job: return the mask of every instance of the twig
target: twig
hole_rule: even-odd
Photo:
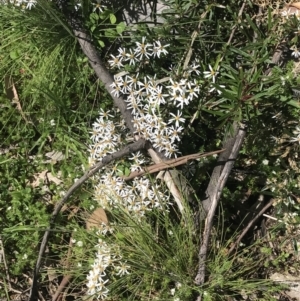
[[[12,290],[10,277],[8,268],[6,260],[4,247],[1,235],[0,233],[0,263],[1,261],[1,257],[3,258],[3,262],[5,270],[6,276],[6,277],[8,284],[9,291],[11,291]]]
[[[22,117],[25,121],[28,125],[28,123],[34,124],[32,122],[27,119],[22,109],[22,108],[17,91],[13,80],[11,76],[6,76],[5,79],[5,86],[7,97],[11,100],[12,104],[16,104],[17,108],[17,109],[20,113]]]
[[[60,211],[63,206],[68,200],[73,193],[86,181],[92,176],[97,173],[100,169],[107,165],[111,162],[115,160],[145,148],[145,139],[141,139],[129,145],[128,145],[121,150],[110,155],[105,156],[102,161],[93,166],[77,181],[72,185],[65,195],[59,202],[56,206],[52,214],[49,225],[49,229],[45,231],[42,242],[40,248],[38,257],[34,271],[33,276],[31,290],[30,294],[29,301],[36,301],[38,279],[39,271],[41,266],[43,254],[44,254],[51,230],[54,227],[56,219]]]
[[[209,240],[214,216],[221,193],[226,183],[228,177],[236,159],[243,141],[246,133],[244,128],[240,128],[237,133],[236,137],[234,139],[234,143],[231,149],[230,154],[226,163],[225,164],[217,183],[214,191],[210,196],[211,200],[211,205],[206,221],[203,236],[202,244],[199,251],[199,259],[198,272],[195,278],[195,284],[199,286],[204,283],[205,278],[206,260],[207,253]],[[199,296],[197,300],[201,300],[201,296]]]
[[[231,34],[227,43],[228,46],[230,44],[232,40],[237,27],[237,25],[235,25],[232,30]],[[238,18],[241,17],[242,14],[244,9],[247,2],[248,1],[244,1],[238,14]]]
[[[61,293],[65,287],[69,282],[71,279],[72,278],[70,274],[67,274],[66,276],[65,274],[57,289],[52,297],[52,301],[57,301]],[[71,235],[69,242],[69,247],[66,260],[66,264],[65,266],[68,270],[70,266],[70,264],[69,260],[72,252],[73,242],[73,235]]]
[[[276,199],[271,199],[261,210],[248,224],[244,229],[240,235],[239,234],[238,238],[234,244],[233,244],[228,252],[228,255],[230,255],[233,251],[239,244],[242,239],[248,231],[253,225],[260,216],[272,205],[275,200]]]
[[[192,55],[193,49],[194,48],[192,48],[197,36],[198,36],[201,26],[202,23],[206,15],[209,11],[210,10],[206,10],[207,11],[203,11],[205,12],[201,14],[199,23],[198,24],[197,29],[193,31],[192,36],[190,37],[192,37],[190,45],[186,55],[185,61],[183,65],[183,70],[186,70],[190,61]]]
[[[281,222],[279,223],[283,223],[285,222],[281,220],[273,217],[269,215],[265,214],[263,214],[263,216],[276,221]]]
[[[133,179],[133,178],[142,176],[145,174],[150,174],[164,170],[169,168],[173,168],[187,163],[188,161],[198,159],[204,157],[210,156],[224,151],[224,149],[216,151],[214,151],[201,154],[201,153],[192,154],[169,160],[159,163],[145,167],[140,171],[133,172],[128,176],[121,177],[123,178],[123,180],[127,181]]]

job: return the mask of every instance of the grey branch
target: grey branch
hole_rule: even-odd
[[[213,219],[221,193],[225,185],[231,170],[237,157],[246,133],[244,127],[238,127],[236,124],[234,134],[227,139],[225,144],[228,144],[229,149],[226,148],[225,152],[221,153],[220,159],[225,160],[224,165],[222,163],[221,168],[216,167],[217,171],[216,173],[214,169],[215,178],[210,179],[214,181],[208,195],[210,208],[207,217],[204,230],[202,244],[199,251],[199,255],[198,272],[195,278],[195,284],[200,285],[204,283],[205,278],[205,274],[206,264],[205,264],[207,253],[211,229],[212,227]]]

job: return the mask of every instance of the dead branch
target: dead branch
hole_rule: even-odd
[[[246,133],[244,127],[238,128],[236,136],[232,137],[233,141],[232,147],[230,148],[230,152],[227,160],[214,186],[214,189],[209,196],[211,205],[208,214],[206,221],[203,235],[202,244],[199,251],[199,259],[198,270],[197,274],[195,278],[195,284],[199,286],[204,283],[205,278],[206,260],[207,253],[210,235],[211,230],[214,216],[221,193],[225,185],[227,180],[238,154]],[[201,296],[199,296],[197,300],[201,300]],[[227,153],[229,151],[226,149]]]
[[[124,181],[128,181],[134,178],[142,176],[145,174],[150,174],[164,170],[169,168],[173,168],[187,163],[188,161],[198,159],[204,157],[210,156],[224,151],[224,149],[221,150],[219,150],[201,154],[201,153],[192,154],[169,160],[159,163],[148,166],[149,167],[144,167],[143,170],[130,173],[130,174],[131,175],[122,177]]]
[[[228,255],[232,255],[231,254],[237,247],[242,239],[249,230],[261,215],[263,215],[266,210],[272,205],[275,200],[276,199],[271,199],[260,211],[248,224],[244,229],[242,232],[238,237],[235,243],[233,244],[228,252]]]

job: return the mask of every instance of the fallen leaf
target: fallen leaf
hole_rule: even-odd
[[[299,3],[294,3],[295,4],[287,5],[283,8],[282,13],[285,13],[286,16],[290,16],[294,15],[296,16],[300,15],[300,8],[298,7],[297,7]],[[294,5],[296,4],[296,6]]]
[[[62,152],[58,151],[52,151],[45,154],[45,156],[49,158],[51,159],[43,162],[45,163],[55,163],[60,161],[64,159],[65,157]]]
[[[97,228],[103,223],[107,225],[108,223],[108,219],[104,209],[102,208],[96,208],[92,213],[87,219],[86,222],[86,227],[88,231],[94,227]]]
[[[62,180],[52,175],[52,173],[47,170],[45,170],[39,173],[34,175],[34,181],[31,183],[30,184],[33,188],[37,187],[41,184],[39,183],[44,183],[45,181],[50,182],[52,182],[58,185],[62,183]]]
[[[62,183],[62,180],[54,176],[53,176],[51,172],[48,172],[46,175],[49,181],[55,183],[56,185],[60,185],[58,184]]]

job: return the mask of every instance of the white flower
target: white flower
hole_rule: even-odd
[[[120,68],[123,67],[122,60],[122,56],[121,58],[117,57],[115,57],[115,56],[111,54],[110,56],[113,58],[109,60],[108,61],[111,67],[116,67]]]
[[[126,263],[121,263],[121,265],[119,266],[114,267],[116,268],[117,271],[118,269],[117,275],[122,276],[127,275],[125,274],[129,274],[128,269],[130,269],[130,266],[125,264]]]
[[[111,114],[109,114],[110,110],[109,110],[105,112],[101,107],[99,114],[101,119],[102,118],[108,119],[110,117],[115,117]]]
[[[209,86],[212,88],[208,91],[211,92],[212,92],[216,90],[219,95],[222,94],[222,91],[218,90],[215,86]],[[226,87],[223,85],[219,85],[217,86],[223,89]]]
[[[174,154],[175,158],[177,158],[177,154],[178,150],[175,146],[170,143],[168,143],[167,145],[166,143],[165,149],[165,153],[166,157],[171,158]]]
[[[170,290],[170,293],[173,297],[175,294],[175,288],[173,288]]]
[[[51,126],[55,126],[55,122],[53,118],[51,121],[50,119],[50,124]]]
[[[218,73],[216,70],[215,72],[209,63],[209,67],[210,71],[205,71],[203,72],[204,76],[204,78],[212,78],[212,82],[215,83],[215,78]]]
[[[177,141],[181,141],[180,140],[179,134],[182,132],[183,128],[182,126],[177,127],[171,126],[170,128],[169,126],[167,130],[168,132],[169,137],[170,135],[171,141],[173,144],[177,139]]]
[[[199,92],[199,87],[195,85],[197,84],[194,82],[195,83],[191,82],[188,82],[187,85],[188,99],[192,101],[194,97],[197,97]]]
[[[299,58],[300,56],[300,52],[295,45],[291,48],[289,49],[293,50],[292,54],[290,54],[296,58]]]
[[[175,126],[177,127],[181,126],[179,124],[179,122],[185,122],[185,119],[181,117],[182,113],[182,112],[178,110],[177,113],[177,115],[176,115],[172,113],[169,114],[173,116],[173,118],[169,119],[168,124],[169,124],[175,121]]]
[[[151,90],[153,89],[153,86],[151,78],[148,76],[147,75],[148,79],[145,76],[144,78],[144,82],[139,81],[138,83],[139,87],[141,87],[140,91],[146,92],[147,94],[151,94]]]
[[[137,87],[138,81],[138,77],[139,73],[135,74],[137,75],[129,76],[127,76],[127,81],[130,87],[134,88],[135,90]]]
[[[153,56],[156,57],[154,56],[160,57],[161,53],[166,54],[168,54],[167,50],[165,48],[170,45],[169,44],[162,46],[160,41],[156,41],[153,45]],[[155,43],[157,44],[157,45],[156,47]]]
[[[79,241],[76,243],[78,247],[82,247],[83,246],[83,242],[81,241]]]
[[[139,61],[139,59],[136,55],[136,53],[132,52],[132,49],[128,50],[131,52],[127,53],[126,54],[127,58],[126,59],[127,62],[129,59],[129,65],[135,65],[135,63]]]
[[[95,12],[98,8],[98,10],[101,14],[106,8],[106,6],[101,4],[101,0],[96,0],[97,3],[92,3],[93,7],[94,5],[93,12]]]
[[[157,86],[155,92],[154,90],[152,94],[153,98],[153,104],[156,105],[156,103],[159,107],[160,104],[165,104],[166,102],[164,98],[170,96],[167,94],[163,94],[162,89],[164,87],[160,86]]]
[[[190,100],[189,99],[184,92],[184,94],[183,94],[182,94],[180,98],[177,99],[177,103],[178,102],[176,106],[176,107],[180,107],[182,110],[184,106],[189,104]]]
[[[175,81],[175,82],[170,78],[171,85],[166,87],[172,90],[171,93],[174,93],[178,95],[179,94],[181,95],[183,92],[183,88],[182,90],[181,84]]]
[[[97,295],[98,299],[104,300],[107,299],[109,290],[107,289],[99,291],[98,290]]]
[[[265,165],[268,165],[269,164],[269,160],[265,159],[261,162]]]
[[[147,43],[145,43],[145,37],[142,38],[142,43],[136,42],[137,47],[134,52],[139,60],[145,57],[148,58],[152,55],[152,49],[146,49],[152,46],[151,44]]]
[[[140,153],[140,151],[136,152],[138,153],[133,154],[133,157],[129,158],[129,159],[134,161],[139,164],[143,164],[145,161],[143,157],[143,154]]]
[[[119,58],[123,58],[121,59],[127,60],[127,53],[125,48],[121,48],[121,46],[118,50],[119,54],[116,56]]]
[[[112,87],[111,93],[115,96],[119,97],[121,90],[121,88],[116,81],[114,82],[109,86]]]
[[[194,62],[192,66],[189,67],[189,71],[188,72],[190,73],[195,72],[197,76],[198,75],[200,74],[200,71],[197,69],[200,68],[200,65],[196,65],[196,62]]]
[[[30,9],[36,5],[36,0],[27,0],[29,1],[25,1],[27,2],[26,9],[32,10]]]

